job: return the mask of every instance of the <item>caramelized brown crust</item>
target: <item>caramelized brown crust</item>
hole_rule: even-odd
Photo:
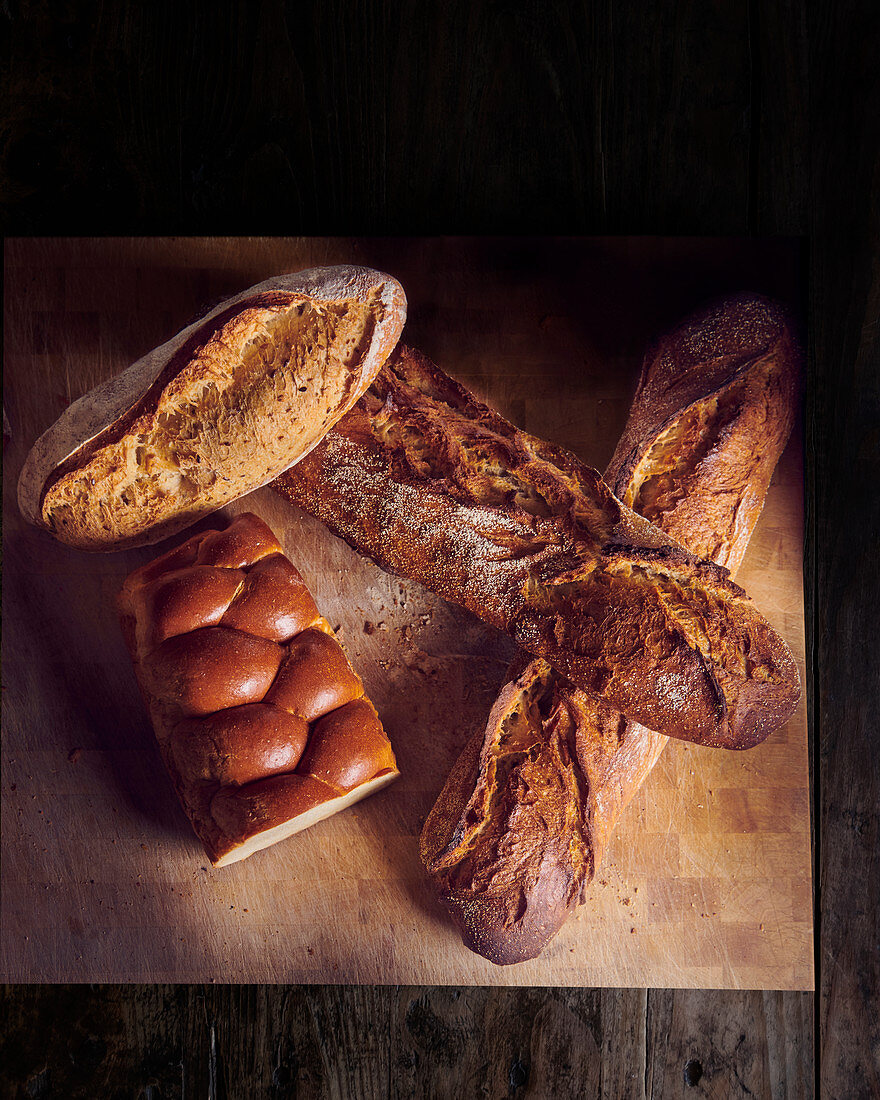
[[[321,617],[298,571],[284,556],[268,526],[247,512],[222,531],[205,532],[129,575],[118,600],[123,627],[164,760],[195,831],[215,866],[234,862],[354,802],[398,775],[393,752],[375,711],[325,619]]]
[[[580,901],[597,868],[613,824],[659,756],[668,738],[630,721],[599,700],[580,691],[543,661],[522,659],[518,676],[512,676],[501,692],[484,729],[473,737],[451,772],[422,830],[420,852],[429,876],[469,948],[497,964],[517,963],[539,955]]]
[[[561,449],[522,432],[482,404],[418,352],[399,347],[362,400],[310,455],[272,484],[277,491],[324,521],[331,529],[384,568],[417,581],[469,609],[571,678],[581,689],[600,696],[631,718],[673,736],[702,743],[743,749],[761,741],[791,715],[799,694],[796,667],[786,646],[724,569],[697,559],[616,500],[598,474]]]
[[[435,887],[470,949],[501,965],[538,956],[578,904],[601,861],[614,824],[659,757],[668,738],[623,717],[618,711],[586,695],[543,661],[523,659],[500,694],[484,730],[475,735],[451,773],[422,830],[421,855]],[[606,474],[620,496],[651,512],[653,520],[691,549],[711,550],[720,560],[737,569],[759,515],[772,472],[787,440],[794,414],[798,359],[795,342],[781,310],[762,299],[737,298],[693,317],[649,352],[627,428]],[[629,482],[625,470],[639,470]]]
[[[19,481],[19,505],[24,517],[81,550],[104,551],[158,541],[268,481],[307,452],[361,395],[398,340],[405,317],[405,296],[396,280],[367,268],[331,267],[275,277],[223,303],[203,318],[73,404],[37,441],[26,459]]]
[[[776,464],[791,431],[798,383],[799,349],[787,316],[779,306],[764,298],[745,295],[720,302],[688,318],[680,326],[655,343],[646,356],[627,426],[606,471],[606,479],[619,498],[699,556],[711,558],[735,572],[741,563]]]

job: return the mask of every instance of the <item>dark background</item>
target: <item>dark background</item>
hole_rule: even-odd
[[[878,132],[877,4],[726,0],[643,3],[458,2],[398,5],[228,0],[187,13],[181,4],[123,5],[6,0],[0,176],[5,234],[245,233],[786,235],[804,237],[809,265],[809,365],[807,403],[807,623],[814,778],[817,994],[743,992],[235,987],[182,987],[9,987],[4,994],[3,1097],[492,1096],[880,1096],[880,1025],[878,1021],[878,755],[872,740],[878,699],[876,550],[880,528],[880,354],[878,350]]]

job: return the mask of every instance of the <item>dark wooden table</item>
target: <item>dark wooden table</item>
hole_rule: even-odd
[[[877,1010],[878,849],[877,654],[880,370],[878,366],[877,159],[880,100],[876,78],[876,10],[868,0],[634,4],[447,3],[401,18],[390,4],[231,2],[222,14],[186,15],[180,5],[123,7],[18,0],[2,14],[15,34],[4,78],[3,210],[6,233],[620,233],[800,235],[809,256],[810,378],[807,429],[807,585],[817,902],[817,995],[643,990],[525,990],[222,986],[79,987],[17,986],[6,990],[0,1090],[13,1097],[455,1096],[749,1097],[880,1096],[880,1027]]]

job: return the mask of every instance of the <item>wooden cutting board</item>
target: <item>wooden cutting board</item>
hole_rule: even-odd
[[[4,443],[2,980],[17,982],[277,982],[705,987],[813,988],[808,760],[805,709],[754,751],[731,753],[672,742],[623,819],[586,902],[538,961],[498,969],[465,949],[427,887],[417,853],[420,827],[461,747],[485,721],[514,650],[510,641],[420,587],[385,574],[266,488],[228,509],[257,511],[279,535],[366,683],[395,747],[403,777],[383,792],[246,862],[211,870],[164,775],[115,618],[112,601],[125,575],[156,550],[90,556],[66,548],[22,522],[15,503],[15,483],[28,448],[70,401],[169,337],[219,299],[276,273],[324,263],[361,262],[394,272],[407,289],[411,309],[405,337],[525,429],[562,444],[603,469],[623,427],[645,344],[701,301],[738,288],[763,290],[797,305],[800,289],[798,251],[785,241],[436,239],[421,240],[20,240],[6,244]],[[802,455],[798,436],[781,460],[740,579],[791,645],[803,674]]]

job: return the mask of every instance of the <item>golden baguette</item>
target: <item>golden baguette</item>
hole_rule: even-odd
[[[424,826],[420,850],[430,878],[469,948],[500,965],[536,957],[563,925],[596,872],[615,823],[659,757],[668,739],[582,692],[543,661],[522,659],[501,691],[484,730],[474,736],[453,769]],[[799,353],[786,315],[770,301],[744,295],[699,312],[657,343],[646,357],[628,423],[605,475],[615,491],[687,547],[738,569],[761,510],[772,473],[789,437],[795,409]]]
[[[272,484],[275,490],[325,522],[333,531],[386,569],[424,584],[445,598],[461,604],[569,677],[581,689],[600,697],[629,717],[678,738],[731,748],[745,748],[758,743],[787,720],[800,697],[797,670],[786,645],[724,569],[693,556],[614,497],[599,474],[563,450],[518,430],[416,351],[400,346],[362,399],[308,456]]]

